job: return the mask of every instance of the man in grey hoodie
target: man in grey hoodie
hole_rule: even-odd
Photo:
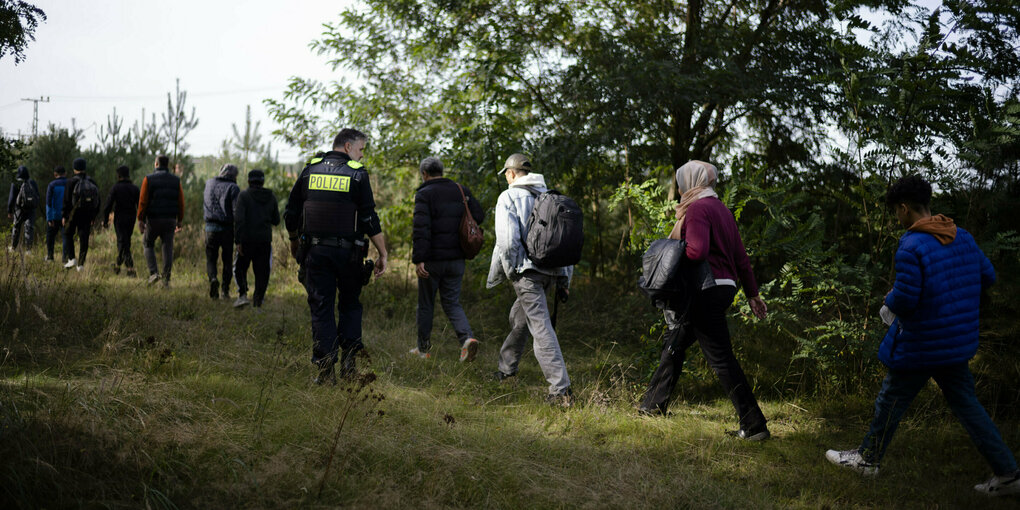
[[[206,266],[210,287],[209,295],[213,299],[219,299],[221,285],[224,299],[228,298],[232,267],[231,263],[234,240],[234,208],[240,190],[236,183],[239,168],[232,164],[223,164],[218,176],[207,180],[205,186],[203,200],[203,208],[205,224],[205,240]],[[222,259],[222,283],[217,278],[218,271],[217,264],[219,259]]]
[[[517,297],[510,311],[511,330],[501,348],[496,379],[502,380],[517,374],[519,361],[523,354],[529,334],[533,338],[535,355],[549,385],[548,403],[565,407],[572,406],[573,396],[565,364],[551,320],[546,293],[555,284],[558,292],[566,294],[573,271],[573,266],[550,269],[537,267],[528,257],[522,240],[527,236],[526,227],[536,196],[548,190],[543,175],[532,172],[532,164],[524,154],[512,154],[500,171],[510,187],[499,195],[495,209],[495,225],[496,241],[491,260],[487,283],[487,288],[492,288],[509,278]]]

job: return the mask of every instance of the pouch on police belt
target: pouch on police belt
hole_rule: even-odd
[[[363,286],[367,285],[371,282],[371,278],[373,274],[375,265],[373,259],[366,259],[362,265],[361,269],[362,285]]]

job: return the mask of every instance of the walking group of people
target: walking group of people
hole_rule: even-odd
[[[967,363],[977,350],[979,295],[995,281],[994,269],[969,234],[947,218],[930,214],[931,186],[918,176],[909,176],[897,181],[887,193],[887,202],[906,229],[896,256],[896,280],[886,299],[883,315],[889,318],[890,329],[882,343],[879,356],[889,369],[876,403],[876,416],[859,449],[829,452],[827,460],[868,475],[875,474],[897,425],[923,384],[932,377],[940,385],[950,405],[995,473],[991,479],[973,488],[988,495],[1020,494],[1020,471],[1009,448],[975,396],[974,384]],[[334,140],[332,150],[310,161],[293,186],[284,216],[294,256],[303,267],[312,321],[312,362],[317,368],[316,384],[335,384],[337,375],[352,376],[362,344],[360,290],[374,271],[376,277],[385,271],[388,257],[367,173],[360,162],[368,137],[353,129],[343,129]],[[696,340],[733,404],[740,426],[732,435],[743,440],[760,441],[771,438],[766,419],[733,352],[725,315],[740,286],[747,296],[752,313],[760,319],[767,314],[733,215],[714,191],[719,169],[703,161],[692,161],[676,169],[676,183],[682,194],[670,238],[683,240],[685,263],[707,267],[708,278],[698,278],[684,307],[664,307],[667,328],[661,360],[638,411],[646,415],[665,415],[688,349]],[[530,335],[535,356],[548,384],[547,402],[568,408],[575,399],[549,309],[548,294],[555,289],[556,300],[568,297],[573,266],[551,267],[536,264],[525,240],[537,197],[549,191],[548,184],[524,154],[512,154],[500,170],[509,187],[499,195],[495,208],[495,241],[487,282],[488,289],[508,280],[517,296],[509,312],[510,330],[499,351],[495,380],[515,377]],[[415,194],[412,259],[418,279],[417,340],[409,355],[429,359],[436,292],[460,344],[460,361],[474,361],[480,347],[459,300],[466,255],[463,224],[466,216],[481,224],[485,213],[468,188],[443,176],[443,162],[430,156],[418,167],[422,183]],[[377,248],[379,259],[364,265],[368,244],[365,237]],[[332,310],[336,299],[339,323]]]
[[[905,231],[895,255],[896,279],[881,312],[889,327],[878,354],[888,370],[875,404],[875,418],[858,449],[827,451],[829,462],[873,476],[908,406],[929,379],[937,381],[951,408],[995,473],[991,479],[974,487],[979,492],[996,495],[1020,493],[1020,475],[1015,458],[977,398],[968,362],[977,353],[980,294],[996,281],[993,267],[968,233],[944,216],[930,214],[931,186],[918,176],[907,176],[892,184],[885,199]],[[355,374],[362,341],[361,287],[387,270],[388,254],[368,174],[361,161],[369,138],[358,130],[343,128],[335,138],[331,150],[315,156],[296,178],[283,214],[293,258],[297,259],[310,310],[315,383],[325,385]],[[645,415],[666,415],[689,347],[697,342],[734,406],[740,428],[731,434],[745,441],[769,440],[768,422],[734,353],[725,315],[742,288],[756,317],[765,318],[768,310],[760,293],[733,215],[714,191],[720,173],[712,164],[692,160],[676,170],[675,179],[681,194],[670,239],[682,240],[684,263],[704,273],[689,283],[690,299],[663,304],[666,332],[660,361],[637,411]],[[512,154],[498,171],[508,184],[495,205],[495,241],[486,282],[489,289],[507,280],[517,296],[509,311],[510,330],[499,350],[495,380],[515,378],[530,336],[535,357],[548,384],[547,403],[570,408],[575,398],[548,304],[550,291],[558,300],[567,300],[574,266],[539,264],[529,236],[536,202],[552,190],[524,154]],[[480,347],[459,300],[466,259],[473,255],[464,243],[465,221],[484,222],[484,210],[468,188],[445,177],[442,161],[429,156],[418,167],[422,182],[415,194],[412,259],[418,279],[417,342],[408,355],[425,359],[433,357],[431,339],[436,293],[456,335],[462,363],[475,360]],[[262,304],[268,281],[272,226],[280,221],[275,195],[261,186],[265,176],[257,169],[249,173],[249,188],[242,193],[236,184],[237,168],[226,164],[218,176],[207,182],[204,197],[207,267],[211,298],[228,297],[232,266],[240,300],[247,301],[246,266],[255,267],[254,306]],[[179,179],[168,171],[166,158],[161,156],[139,191],[131,185],[125,169],[109,197],[103,217],[113,211],[120,249],[117,262],[131,269],[128,222],[117,218],[137,216],[144,240],[151,281],[170,281],[173,233],[181,227],[184,203]],[[82,245],[78,256],[65,249],[69,268],[84,265],[92,216],[84,202],[99,195],[79,158],[72,180],[55,179],[47,191],[48,240],[65,226],[65,240],[77,233]],[[22,228],[30,241],[29,213],[11,207],[30,202],[33,184],[23,166],[10,195],[8,211],[15,219],[12,247],[16,247]],[[158,273],[152,248],[156,237],[163,239],[164,269]],[[378,259],[366,261],[369,243],[377,249]],[[51,212],[50,204],[59,203],[63,192],[63,208]]]
[[[133,183],[127,165],[116,168],[117,181],[110,189],[103,207],[98,184],[87,172],[87,160],[78,157],[72,162],[73,176],[68,178],[64,167],[57,166],[45,193],[46,231],[46,261],[53,261],[57,235],[62,237],[62,260],[66,269],[84,270],[93,226],[100,222],[107,229],[112,221],[116,233],[117,257],[112,270],[118,275],[123,265],[128,276],[136,276],[131,248],[131,240],[136,222],[141,235],[150,284],[169,286],[174,259],[174,235],[182,229],[184,217],[184,193],[180,178],[169,170],[169,157],[161,155],[156,157],[153,172],[144,177],[140,188]],[[236,183],[238,171],[236,165],[223,165],[219,175],[206,183],[203,208],[205,221],[207,264],[211,287],[210,298],[219,299],[221,289],[217,276],[217,257],[222,249],[223,264],[222,295],[227,298],[232,273],[238,285],[238,298],[234,303],[235,307],[262,305],[268,284],[270,270],[272,227],[280,222],[277,200],[271,190],[264,188],[265,173],[257,169],[248,172],[248,189],[241,191]],[[40,199],[38,187],[25,166],[20,166],[9,193],[8,214],[13,222],[10,251],[17,250],[23,236],[25,252],[30,252],[34,236],[34,223]],[[250,265],[253,269],[255,280],[253,299],[248,299],[247,271]],[[157,240],[161,242],[162,268],[158,265],[155,246]],[[75,253],[75,239],[79,249]]]

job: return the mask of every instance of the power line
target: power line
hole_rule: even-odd
[[[164,94],[158,95],[120,96],[50,96],[54,99],[63,102],[93,102],[116,101],[149,100],[156,100],[166,98]],[[265,87],[245,89],[240,89],[200,92],[188,93],[193,97],[206,97],[235,94],[260,92],[282,90],[278,85],[273,87]]]

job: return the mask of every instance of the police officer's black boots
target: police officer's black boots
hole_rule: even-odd
[[[361,347],[350,347],[343,350],[340,361],[341,366],[339,376],[343,379],[350,378],[356,374],[356,358],[358,353],[361,349]]]
[[[329,361],[323,361],[319,366],[319,371],[318,376],[314,379],[314,383],[318,385],[335,385],[337,382],[334,370],[334,363]]]

